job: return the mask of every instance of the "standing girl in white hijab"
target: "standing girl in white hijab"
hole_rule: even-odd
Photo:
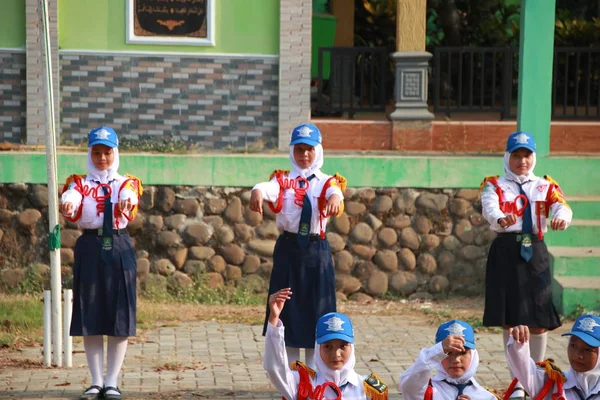
[[[538,177],[533,172],[536,162],[536,145],[533,137],[525,132],[515,132],[508,137],[504,159],[504,177],[493,176],[485,178],[481,185],[482,213],[497,234],[490,248],[486,268],[485,308],[483,319],[483,326],[498,326],[504,328],[503,344],[507,343],[510,327],[527,324],[531,332],[531,354],[535,361],[544,361],[548,330],[553,330],[561,325],[559,315],[552,302],[551,275],[548,250],[543,239],[548,224],[554,230],[565,230],[572,220],[572,213],[557,182],[548,176]],[[511,398],[523,398],[525,394],[520,386],[512,393]]]
[[[321,133],[314,124],[302,124],[293,129],[290,145],[289,158],[293,169],[289,171],[275,170],[268,181],[255,185],[251,193],[250,210],[263,213],[263,201],[266,200],[271,210],[277,214],[276,224],[282,232],[275,245],[273,256],[273,268],[270,279],[269,296],[282,288],[291,288],[295,295],[288,303],[281,316],[285,330],[285,341],[289,359],[295,361],[300,359],[300,348],[305,349],[305,363],[314,368],[313,350],[315,339],[315,328],[318,318],[327,313],[336,311],[336,298],[334,269],[330,245],[325,236],[326,225],[330,217],[343,213],[343,193],[346,182],[341,175],[330,176],[320,171],[324,161]],[[263,333],[265,335],[269,318],[269,308],[267,304]]]
[[[126,229],[127,223],[134,218],[142,191],[141,180],[129,175],[118,175],[119,159],[117,132],[108,127],[102,126],[92,130],[89,135],[88,146],[87,175],[71,175],[64,186],[59,208],[62,214],[69,220],[76,223],[83,233],[77,240],[74,251],[75,258],[73,268],[73,310],[70,331],[70,336],[83,336],[83,343],[93,384],[81,394],[80,400],[95,400],[101,398],[108,400],[118,400],[122,398],[117,383],[126,352],[128,336],[136,336],[136,259],[133,244]],[[107,375],[103,375],[104,355],[103,338],[107,335]]]
[[[565,373],[565,381],[550,388],[544,399],[553,400],[562,396],[568,400],[600,400],[600,317],[593,315],[582,315],[575,322],[571,331],[561,336],[570,336],[567,351],[570,367]],[[532,399],[537,397],[548,382],[549,378],[545,370],[537,367],[535,362],[530,356],[530,348],[529,343],[531,336],[527,326],[521,325],[511,329],[506,351],[509,366]]]

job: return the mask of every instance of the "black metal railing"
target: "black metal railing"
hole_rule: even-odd
[[[600,48],[555,48],[554,54],[552,103],[553,107],[552,118],[589,119],[600,119]]]
[[[515,118],[518,93],[519,49],[514,47],[496,48],[471,48],[447,47],[435,49],[429,89],[433,99],[434,112],[442,112],[448,115],[459,112],[499,112],[501,119]],[[556,48],[554,52],[554,63],[552,97],[552,119],[600,119],[600,48]]]
[[[352,120],[356,112],[384,112],[387,101],[393,87],[393,76],[389,62],[389,51],[385,48],[357,47],[321,47],[319,51],[317,85],[317,104],[313,115],[331,115],[347,113]]]

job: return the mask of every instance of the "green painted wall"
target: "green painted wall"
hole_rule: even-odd
[[[26,42],[25,23],[25,0],[1,0],[0,21],[0,48],[16,48],[25,46]]]
[[[140,51],[159,52],[220,53],[265,54],[279,54],[279,0],[215,0],[215,47],[205,46],[177,46],[134,44],[126,44],[126,13],[125,0],[59,0],[59,42],[62,50]]]
[[[485,175],[502,174],[502,157],[394,157],[390,156],[370,157],[328,156],[323,168],[325,172],[332,173],[338,171],[348,178],[349,185],[355,187],[403,187],[426,188],[477,188]],[[265,180],[274,169],[289,169],[290,165],[287,155],[169,155],[123,154],[121,158],[120,171],[130,173],[140,177],[145,184],[162,185],[238,186],[248,187]],[[539,174],[549,174],[560,183],[567,196],[600,195],[600,185],[589,185],[588,182],[600,182],[600,158],[539,158],[536,170]],[[46,170],[45,153],[0,153],[0,182],[7,183],[13,182],[46,183]],[[86,154],[62,154],[58,156],[58,178],[62,183],[70,173],[85,173]],[[572,178],[575,176],[586,176],[585,180]]]

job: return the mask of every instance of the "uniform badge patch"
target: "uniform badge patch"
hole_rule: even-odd
[[[371,374],[365,381],[366,383],[378,392],[380,393],[384,393],[388,388],[386,384],[378,378]]]

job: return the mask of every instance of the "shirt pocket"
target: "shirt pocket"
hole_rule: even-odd
[[[296,214],[301,211],[301,207],[296,204],[296,196],[294,190],[285,190],[283,196],[283,204],[282,208],[281,213],[285,215],[292,215]]]

